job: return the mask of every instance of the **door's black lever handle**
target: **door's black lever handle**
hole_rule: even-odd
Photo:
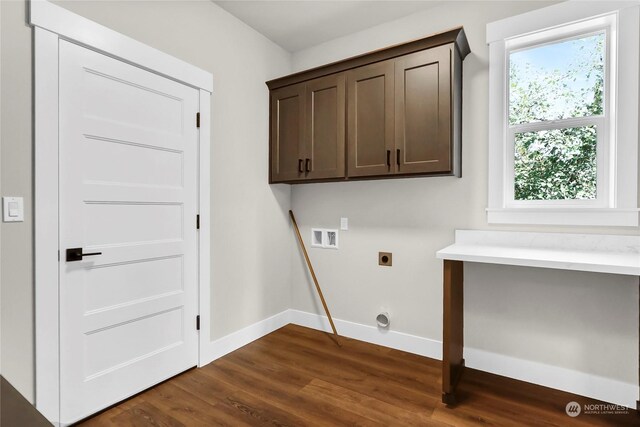
[[[82,248],[71,248],[66,250],[66,261],[69,262],[80,261],[86,256],[93,256],[102,255],[102,252],[84,253]]]

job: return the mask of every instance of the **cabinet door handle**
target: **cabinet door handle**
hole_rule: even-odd
[[[390,169],[391,163],[390,157],[391,153],[391,150],[387,150],[387,165]]]
[[[298,171],[299,173],[303,173],[304,172],[303,167],[303,161],[304,160],[300,159],[298,161]]]
[[[399,168],[400,165],[401,151],[402,150],[398,149],[396,151],[396,162]]]
[[[310,165],[311,161],[308,157],[305,162],[305,169],[308,174],[310,171]]]

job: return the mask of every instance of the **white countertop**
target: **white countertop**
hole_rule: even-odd
[[[443,259],[487,263],[583,271],[640,276],[640,236],[549,233],[512,232],[468,230],[456,230],[455,243],[437,252],[437,257]]]

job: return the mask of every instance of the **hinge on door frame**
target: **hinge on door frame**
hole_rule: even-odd
[[[200,230],[200,216],[198,213],[196,216],[196,229]]]
[[[197,315],[196,318],[196,330],[200,331],[200,315]]]
[[[200,112],[197,112],[196,115],[196,127],[199,128],[200,128]]]

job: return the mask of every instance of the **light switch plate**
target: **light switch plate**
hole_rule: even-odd
[[[24,203],[22,197],[3,197],[3,222],[24,222]]]
[[[348,230],[348,218],[344,217],[343,217],[341,218],[340,219],[340,229],[343,230]]]

